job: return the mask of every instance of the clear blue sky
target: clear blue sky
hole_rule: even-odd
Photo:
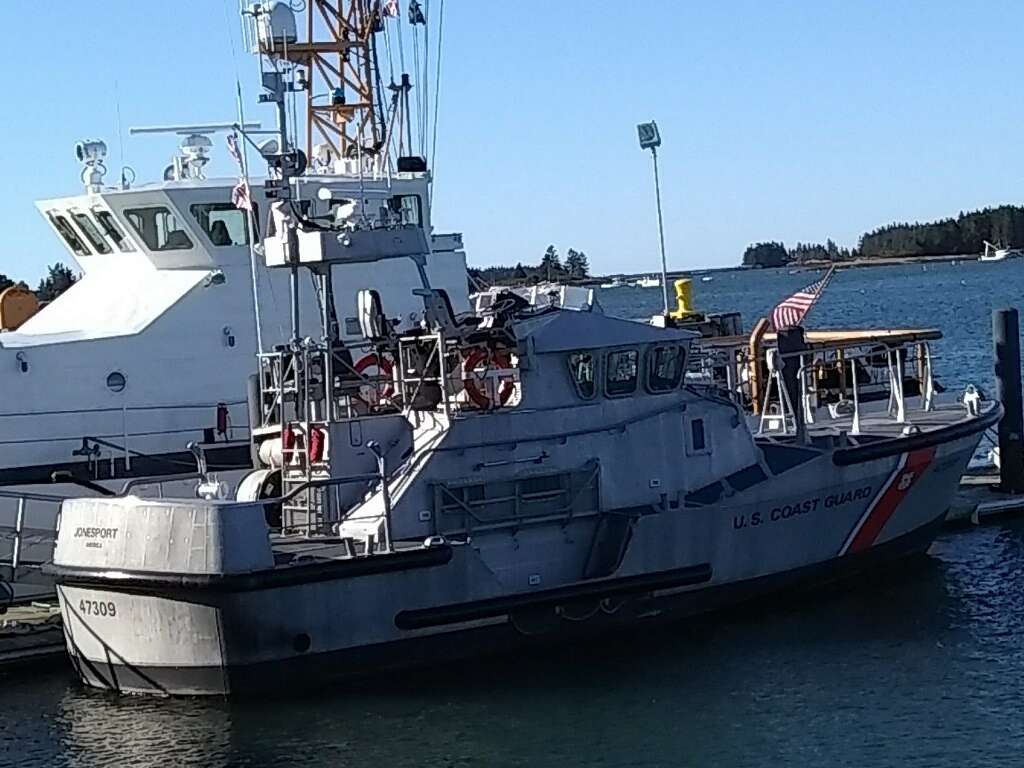
[[[535,262],[548,244],[585,250],[595,272],[654,270],[658,263],[650,156],[637,148],[634,123],[655,117],[663,134],[662,179],[669,266],[678,269],[737,264],[746,245],[758,240],[855,242],[860,232],[894,220],[924,220],[1020,199],[1024,103],[1020,91],[1024,4],[1009,2],[726,2],[574,0],[447,0],[434,219],[438,228],[463,231],[471,264]],[[111,149],[111,181],[119,164],[115,87],[119,96],[122,126],[233,119],[236,60],[250,107],[256,97],[253,63],[240,49],[234,58],[229,41],[239,45],[235,0],[107,0],[89,5],[12,0],[5,4],[8,106],[0,111],[7,202],[1,213],[0,272],[33,282],[64,253],[31,204],[39,198],[76,193],[80,188],[73,144],[80,138],[104,137]],[[125,127],[124,155],[143,181],[156,179],[174,149],[171,137],[129,138]],[[218,141],[214,173],[231,171]]]

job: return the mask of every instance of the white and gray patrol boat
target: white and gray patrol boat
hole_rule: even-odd
[[[930,356],[918,360],[925,382],[920,398],[906,397],[902,368],[915,362],[895,342],[884,354],[891,387],[887,408],[861,409],[853,350],[803,344],[799,329],[780,333],[769,363],[763,402],[778,404],[754,431],[733,388],[693,384],[684,374],[698,352],[695,332],[523,301],[495,301],[483,317],[460,319],[424,269],[430,241],[422,225],[365,219],[336,227],[309,219],[291,196],[287,152],[273,158],[272,223],[264,242],[267,265],[292,275],[292,341],[259,357],[253,438],[260,465],[240,484],[237,500],[86,498],[64,501],[53,564],[68,651],[82,681],[105,689],[163,694],[220,694],[284,687],[575,637],[681,617],[784,589],[862,574],[928,549],[981,434],[1002,412],[997,402],[939,405],[932,394]],[[338,268],[357,263],[385,270],[401,262],[415,266],[422,320],[414,330],[394,328],[378,292],[358,291],[360,341],[342,338],[334,313],[322,311],[318,336],[303,336],[298,275],[307,271],[325,296]],[[819,362],[854,371],[841,407],[822,396]],[[353,363],[373,355],[373,373]]]

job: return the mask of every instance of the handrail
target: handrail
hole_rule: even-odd
[[[927,342],[914,342],[902,344],[889,344],[882,342],[864,342],[863,347],[872,347],[858,354],[845,354],[850,347],[844,347],[842,357],[823,361],[822,354],[841,350],[830,348],[807,349],[785,354],[772,351],[775,360],[796,359],[801,363],[796,374],[800,389],[800,406],[806,423],[813,423],[815,410],[811,402],[811,395],[818,390],[809,385],[809,373],[813,385],[813,374],[824,361],[846,377],[845,367],[849,364],[849,385],[843,384],[844,393],[848,385],[851,394],[853,407],[851,434],[860,434],[860,383],[858,379],[858,364],[876,364],[879,354],[884,354],[889,401],[886,412],[898,423],[906,422],[906,397],[904,391],[905,372],[900,350],[912,346],[921,349],[920,356],[913,358],[921,364],[924,379],[921,383],[922,408],[926,411],[933,409],[934,378],[932,365],[934,358]],[[788,402],[788,394],[779,381],[779,387],[783,410],[778,416],[783,434],[789,434],[788,419],[797,406]],[[771,382],[781,377],[781,366],[770,367],[768,384],[765,390],[765,405],[772,390]],[[766,407],[762,406],[762,417],[757,431],[764,435],[766,422],[772,418],[767,414]],[[882,345],[884,351],[878,349]]]
[[[243,400],[223,401],[211,403],[187,404],[168,404],[125,406],[94,408],[82,408],[58,410],[19,412],[0,412],[0,419],[5,418],[74,415],[98,413],[120,413],[124,411],[196,410],[203,409],[215,409],[220,403],[229,406],[245,405],[247,401]]]
[[[195,479],[202,479],[203,475],[197,472],[164,475],[157,478],[151,477],[138,477],[127,480],[122,486],[120,491],[117,495],[122,496],[126,495],[131,489],[141,485],[149,485],[156,484],[161,486],[166,482]]]

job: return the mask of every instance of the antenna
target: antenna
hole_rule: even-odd
[[[375,68],[374,34],[382,27],[380,4],[356,0],[306,0],[306,42],[297,42],[293,27],[288,35],[277,31],[269,33],[260,26],[261,18],[278,30],[282,28],[273,17],[279,6],[275,3],[257,19],[256,39],[259,53],[275,61],[286,61],[305,68],[306,114],[306,155],[313,158],[317,144],[325,143],[336,158],[355,159],[362,155],[376,156],[383,150],[385,143],[385,127],[374,98]]]

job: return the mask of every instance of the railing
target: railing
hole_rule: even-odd
[[[110,474],[115,475],[115,461],[122,461],[126,472],[130,472],[133,457],[146,458],[147,454],[134,449],[130,442],[144,439],[175,438],[203,433],[210,428],[216,428],[218,408],[229,408],[226,437],[231,440],[231,429],[241,429],[248,433],[248,420],[236,423],[230,419],[230,409],[245,405],[246,401],[235,400],[216,403],[197,403],[109,407],[66,410],[50,410],[0,413],[0,425],[7,419],[33,419],[34,434],[40,434],[40,420],[46,417],[85,416],[97,416],[120,417],[114,432],[109,421],[103,432],[46,435],[44,429],[40,436],[0,440],[0,446],[23,446],[36,444],[79,443],[78,447],[70,451],[71,457],[85,457],[95,478],[99,476],[99,464],[110,461]],[[194,426],[152,429],[136,424],[134,432],[130,423],[130,415],[154,412],[186,412],[206,410],[212,417],[208,422]],[[162,459],[166,463],[181,464],[169,459]],[[17,430],[8,426],[8,432]]]
[[[11,581],[17,581],[19,571],[28,568],[38,568],[42,562],[24,563],[24,555],[26,544],[50,545],[44,563],[52,559],[52,550],[60,525],[60,504],[69,497],[50,494],[0,490],[0,498],[16,501],[15,521],[13,526],[0,526],[0,534],[9,532],[11,539],[10,556],[6,558],[0,557],[0,576],[6,571]],[[163,498],[166,484],[202,478],[198,472],[162,476],[158,478],[134,478],[124,483],[120,490],[120,495],[124,495],[140,486],[155,486],[157,498]],[[50,505],[55,524],[52,531],[33,526],[32,530],[39,531],[37,541],[28,541],[26,537],[26,523],[31,505]]]
[[[802,420],[805,425],[814,424],[823,393],[838,394],[838,400],[832,404],[835,417],[842,415],[850,418],[849,435],[861,435],[862,406],[865,389],[885,387],[886,415],[898,424],[906,423],[907,400],[905,371],[912,364],[916,365],[922,412],[934,410],[935,383],[933,373],[933,356],[926,342],[915,346],[918,353],[904,345],[886,345],[872,344],[868,351],[851,353],[851,348],[821,348],[790,353],[785,355],[769,348],[766,357],[768,375],[764,398],[760,404],[759,433],[776,432],[786,435],[796,434],[796,408],[783,381],[784,361],[791,359],[798,361],[797,378]],[[837,386],[819,386],[819,375],[835,374],[838,378]],[[870,372],[884,369],[884,377],[871,378]],[[864,371],[869,373],[868,382],[859,381]],[[874,399],[881,399],[876,391]]]

